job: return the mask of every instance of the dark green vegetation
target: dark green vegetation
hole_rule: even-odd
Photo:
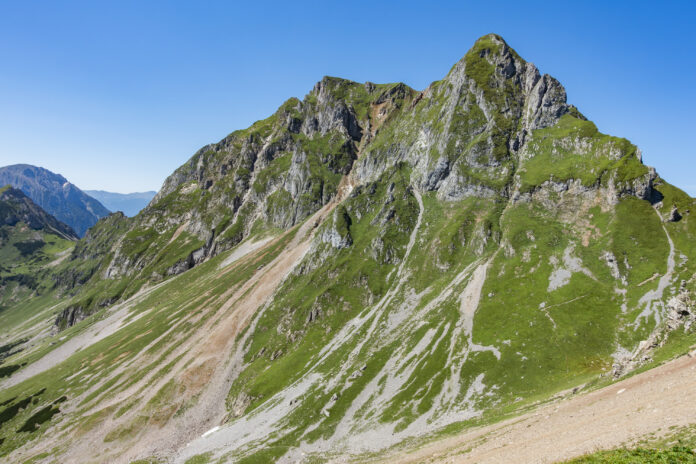
[[[35,393],[7,406],[0,412],[0,428],[7,422],[15,418],[19,412],[26,409],[31,404],[35,404],[38,402],[38,398],[45,392],[45,388]],[[12,403],[17,398],[14,397],[1,403],[4,404]]]
[[[7,368],[33,362],[83,336],[102,334],[52,367],[0,392],[9,414],[0,434],[2,457],[33,439],[37,454],[95,453],[102,447],[120,458],[139,440],[141,457],[147,457],[147,444],[164,436],[191,443],[178,458],[192,462],[272,462],[282,457],[324,462],[338,449],[350,454],[374,453],[407,440],[430,438],[525,411],[561,390],[585,384],[588,389],[684,353],[696,340],[692,300],[696,286],[696,229],[694,201],[641,163],[638,150],[629,141],[605,135],[568,103],[562,85],[523,60],[495,34],[481,38],[447,76],[419,93],[402,84],[361,84],[327,76],[302,100],[291,98],[271,116],[202,149],[170,176],[151,204],[132,219],[116,213],[99,221],[62,259],[42,275],[35,297],[13,302],[0,316],[6,327],[31,333],[27,320],[53,317],[55,334],[38,341],[33,351],[9,355]],[[14,262],[48,247],[24,238],[12,250]],[[230,265],[224,261],[268,237],[276,239]],[[201,437],[208,425],[226,424],[208,441]],[[49,430],[69,436],[70,444],[57,444]],[[30,390],[35,407],[17,407]],[[55,398],[66,399],[65,415]]]
[[[16,364],[13,364],[9,365],[0,365],[0,378],[7,377],[8,377],[14,372],[18,370],[22,367],[22,365]]]
[[[60,412],[59,404],[67,400],[67,397],[63,396],[56,400],[51,404],[41,409],[27,419],[25,423],[18,429],[18,432],[33,432],[42,424],[52,419],[52,417]]]
[[[27,339],[20,339],[10,343],[0,346],[0,363],[6,358],[17,352],[17,348],[21,345],[27,341]]]

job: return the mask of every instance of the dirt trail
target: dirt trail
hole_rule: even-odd
[[[670,426],[681,426],[696,423],[696,358],[684,356],[664,365],[593,392],[553,402],[536,410],[494,425],[472,429],[457,436],[431,443],[415,451],[396,453],[379,462],[404,463],[550,463],[565,460],[601,449],[609,449],[633,442],[648,434],[666,432]]]

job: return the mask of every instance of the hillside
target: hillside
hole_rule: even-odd
[[[150,202],[157,192],[152,191],[131,193],[125,194],[110,192],[99,190],[85,190],[85,193],[96,199],[108,209],[111,211],[122,211],[126,216],[131,217],[137,215]]]
[[[80,237],[84,236],[86,230],[95,224],[99,219],[108,215],[109,211],[100,203],[69,182],[62,176],[42,168],[23,164],[0,167],[0,185],[10,185],[17,189],[21,190],[39,206],[60,221],[70,226]]]
[[[53,296],[25,302],[0,313],[0,322],[32,305],[36,319],[22,327],[37,334],[32,348],[7,359],[19,368],[0,384],[0,455],[12,462],[162,461],[167,462],[332,462],[380,460],[400,451],[528,411],[564,391],[588,392],[683,353],[696,342],[693,301],[696,284],[696,223],[691,216],[695,201],[642,163],[640,150],[625,139],[604,134],[567,100],[563,85],[520,57],[499,35],[482,36],[445,77],[419,92],[403,84],[372,84],[325,76],[303,99],[289,99],[270,117],[203,148],[169,177],[150,204],[133,219],[117,213],[99,221],[52,272]],[[16,326],[0,324],[0,337],[12,344],[18,338]]]
[[[75,232],[69,227],[48,214],[35,204],[21,191],[8,186],[0,188],[0,312],[27,298],[46,287],[53,287],[52,282],[45,282],[49,274],[44,268],[65,257],[78,238]],[[0,350],[0,360],[4,359]]]

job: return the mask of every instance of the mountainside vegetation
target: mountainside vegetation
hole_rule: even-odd
[[[8,185],[0,188],[0,319],[4,311],[38,295],[52,290],[55,284],[52,278],[52,268],[65,258],[78,239],[77,235],[71,228],[52,217],[31,201],[23,192]],[[16,340],[0,348],[0,376],[3,371],[2,360],[23,343]],[[11,372],[10,367],[4,366],[4,372]],[[15,314],[15,318],[23,316]],[[10,332],[10,336],[17,335]]]
[[[99,220],[75,245],[62,241],[61,261],[42,268],[52,283],[33,296],[13,303],[0,310],[0,352],[10,352],[4,363],[19,366],[0,382],[0,456],[12,462],[134,462],[325,462],[333,459],[378,460],[386,450],[411,446],[525,411],[565,390],[588,391],[684,353],[696,342],[694,298],[696,289],[696,225],[694,200],[642,163],[640,150],[628,140],[604,134],[567,100],[563,85],[520,57],[501,37],[491,34],[480,38],[447,75],[421,92],[402,84],[358,83],[334,77],[323,77],[303,100],[289,98],[273,115],[200,150],[168,178],[148,206],[131,218],[117,212]]]

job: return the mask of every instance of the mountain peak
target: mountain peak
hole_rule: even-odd
[[[476,40],[471,48],[467,53],[467,55],[474,53],[482,57],[492,54],[494,55],[509,56],[516,60],[519,60],[525,62],[515,50],[498,34],[491,33],[480,37]]]
[[[474,80],[481,86],[486,87],[496,85],[491,83],[491,78],[508,79],[518,74],[525,73],[527,62],[519,56],[515,50],[509,46],[502,37],[496,34],[488,34],[479,38],[459,62],[455,64],[448,75],[449,79],[460,79],[463,74]]]
[[[508,46],[507,42],[503,38],[503,37],[495,33],[488,33],[478,38],[474,43],[474,47],[479,44],[487,44],[492,43],[497,45],[501,45]]]

